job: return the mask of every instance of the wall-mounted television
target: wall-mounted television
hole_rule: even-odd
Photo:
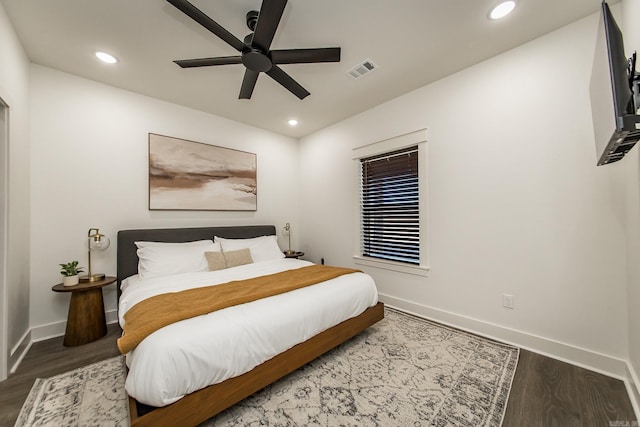
[[[607,3],[602,1],[602,14],[599,26],[590,85],[591,106],[598,166],[615,162],[623,158],[626,154],[640,139],[640,76],[635,68],[636,52],[629,59],[625,54],[622,32],[616,22]]]

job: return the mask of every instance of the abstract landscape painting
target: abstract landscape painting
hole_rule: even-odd
[[[149,210],[224,210],[255,211],[257,207],[257,170],[255,154],[166,136],[149,133]]]

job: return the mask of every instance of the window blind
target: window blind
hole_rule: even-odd
[[[364,256],[414,264],[420,264],[419,182],[418,165],[418,146],[414,146],[395,151],[361,159],[361,179],[362,251]]]

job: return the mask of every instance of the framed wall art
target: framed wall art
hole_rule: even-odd
[[[257,210],[257,169],[256,154],[172,137],[149,133],[149,210],[218,210],[251,211]]]

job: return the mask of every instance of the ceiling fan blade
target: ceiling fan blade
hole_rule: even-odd
[[[331,48],[294,49],[278,50],[274,50],[270,51],[272,63],[277,64],[315,63],[322,62],[340,62],[341,47],[333,47]]]
[[[252,45],[260,49],[264,52],[268,52],[279,23],[288,0],[263,0],[253,38]]]
[[[268,71],[265,72],[276,81],[295,95],[301,100],[311,94],[279,67],[275,65]]]
[[[224,65],[235,64],[242,64],[242,56],[228,56],[226,57],[200,58],[196,59],[177,60],[172,61],[183,68],[201,67],[208,66]]]
[[[259,75],[259,72],[248,69],[246,69],[243,80],[239,96],[239,99],[250,99],[253,91],[256,84],[257,79]]]
[[[171,4],[221,39],[239,51],[242,51],[245,47],[244,43],[197,8],[187,0],[166,0]]]

